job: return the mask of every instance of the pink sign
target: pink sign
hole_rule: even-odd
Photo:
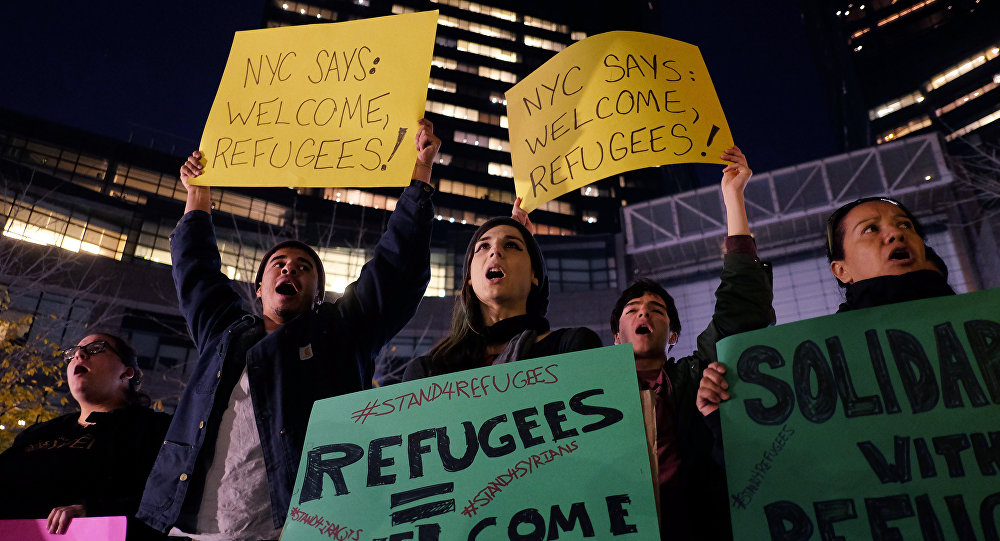
[[[126,518],[122,516],[110,517],[86,517],[73,519],[65,535],[58,535],[49,533],[46,526],[46,519],[30,519],[0,520],[0,539],[7,540],[30,541],[125,541],[126,535]]]

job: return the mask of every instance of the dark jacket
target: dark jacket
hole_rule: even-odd
[[[716,343],[729,336],[766,327],[774,322],[772,280],[769,267],[749,253],[729,253],[724,256],[721,284],[716,292],[716,305],[711,323],[697,338],[697,351],[676,361],[668,360],[664,368],[673,386],[674,424],[678,440],[680,462],[676,481],[669,486],[661,486],[661,520],[664,539],[688,539],[723,540],[732,538],[728,512],[729,508],[724,469],[712,456],[714,435],[696,405],[696,395],[704,369],[711,363],[717,361]]]
[[[171,236],[173,275],[181,309],[199,353],[199,362],[192,372],[146,486],[138,516],[162,532],[174,525],[183,509],[197,509],[208,461],[213,455],[220,420],[234,385],[246,366],[265,464],[275,528],[284,524],[300,459],[309,414],[315,400],[371,388],[374,360],[383,347],[412,317],[429,281],[429,245],[433,211],[430,186],[415,181],[402,194],[370,261],[364,266],[359,277],[335,303],[323,303],[317,310],[303,313],[255,343],[250,337],[260,333],[261,320],[245,311],[228,278],[220,272],[221,263],[210,215],[199,210],[185,213]],[[245,359],[238,355],[229,355],[229,351],[246,351]]]
[[[129,523],[128,539],[141,539],[153,533],[133,518],[137,511],[145,483],[170,422],[170,416],[144,407],[126,407],[107,412],[93,412],[87,420],[95,424],[84,427],[77,422],[79,411],[28,427],[19,434],[11,447],[0,456],[0,473],[5,489],[0,492],[0,518],[46,518],[54,507],[82,504],[88,516],[127,516]]]

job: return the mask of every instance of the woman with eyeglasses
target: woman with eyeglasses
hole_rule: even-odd
[[[841,287],[845,289],[845,301],[838,309],[837,313],[915,300],[956,294],[947,282],[948,269],[945,263],[924,240],[925,236],[922,226],[905,206],[896,200],[880,197],[870,197],[856,200],[837,209],[827,220],[826,235],[826,249],[831,271]],[[704,372],[697,398],[698,409],[706,416],[718,409],[718,404],[729,397],[722,364],[714,363]]]
[[[18,435],[11,447],[0,456],[0,476],[4,489],[0,491],[0,518],[46,518],[49,533],[65,534],[74,518],[93,516],[128,516],[128,539],[155,539],[163,536],[134,519],[146,480],[170,422],[170,415],[151,411],[149,397],[139,391],[141,372],[137,365],[136,352],[126,341],[114,335],[102,333],[88,335],[63,353],[67,366],[66,380],[71,394],[79,406],[79,411],[31,426]]]

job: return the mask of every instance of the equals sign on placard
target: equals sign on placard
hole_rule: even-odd
[[[455,511],[455,499],[441,499],[392,512],[391,517],[393,526],[404,524]],[[390,510],[398,507],[418,501],[454,492],[454,483],[448,482],[414,489],[393,494],[390,497]]]

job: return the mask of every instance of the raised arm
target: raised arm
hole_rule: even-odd
[[[190,185],[188,181],[202,174],[201,153],[195,150],[180,167],[180,178],[187,191],[185,213],[171,235],[172,273],[180,307],[199,352],[203,351],[207,340],[213,330],[230,323],[242,315],[240,298],[232,288],[230,281],[221,271],[221,262],[211,217],[212,204],[209,187]]]
[[[721,186],[727,217],[728,235],[725,241],[723,272],[720,285],[716,292],[716,305],[712,320],[708,327],[698,338],[698,354],[704,371],[696,398],[697,407],[705,416],[717,409],[720,401],[728,398],[725,368],[717,360],[716,343],[724,337],[765,327],[773,322],[771,277],[767,267],[757,259],[756,246],[750,234],[743,192],[752,174],[742,150],[735,146],[722,154],[722,159],[731,162],[723,171]]]
[[[721,188],[726,209],[728,230],[728,236],[745,235],[750,235],[749,227],[744,198],[744,190],[752,174],[745,156],[736,145],[725,151],[721,158],[732,163],[724,168],[721,183]]]
[[[532,235],[536,235],[536,228],[530,219],[527,212],[520,208],[520,204],[523,198],[518,197],[515,201],[512,210],[512,218],[522,224]]]
[[[202,154],[196,150],[187,159],[180,169],[180,177],[183,184],[187,191],[187,197],[185,209],[185,214],[194,210],[201,210],[208,213],[211,212],[212,206],[209,187],[189,185],[187,181],[201,175],[203,171],[203,167],[200,161]]]
[[[425,118],[418,120],[419,128],[415,137],[415,141],[418,153],[411,178],[425,183],[430,184],[431,175],[433,164],[441,144],[441,140],[433,134],[433,124]]]
[[[403,191],[370,260],[365,264],[357,281],[348,286],[336,307],[344,321],[349,321],[358,328],[358,347],[367,349],[373,355],[408,322],[415,312],[430,279],[430,237],[433,218],[433,206],[429,198],[434,189],[429,184],[431,169],[442,141],[434,135],[432,122],[422,119],[415,140],[418,152],[413,174],[413,183]],[[361,366],[361,374],[369,373],[371,366]]]

